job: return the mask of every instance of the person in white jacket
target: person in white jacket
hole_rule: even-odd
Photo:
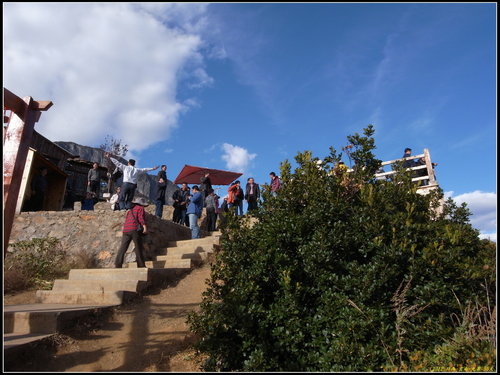
[[[137,182],[139,174],[142,173],[158,169],[159,165],[152,168],[135,168],[135,159],[129,159],[128,164],[124,165],[117,160],[110,156],[109,152],[105,152],[105,157],[110,159],[123,173],[123,181],[119,198],[120,211],[121,210],[131,209],[132,205],[131,203],[134,197],[135,191],[137,187]]]

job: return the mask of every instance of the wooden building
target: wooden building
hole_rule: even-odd
[[[88,173],[93,166],[93,162],[91,162],[75,157],[66,160],[64,171],[68,175],[66,198],[64,207],[72,210],[74,201],[80,201],[84,199],[87,191]],[[101,182],[99,192],[99,199],[103,199],[103,193],[107,192],[107,174],[108,170],[106,167],[100,166],[98,168]]]
[[[45,195],[42,211],[57,211],[65,209],[73,209],[74,202],[84,199],[87,191],[87,180],[88,172],[92,167],[93,163],[79,158],[79,155],[74,155],[63,148],[52,142],[34,130],[22,178],[21,185],[16,208],[16,213],[23,211],[31,211],[33,207],[31,199],[32,197],[32,183],[42,168],[47,168],[48,172],[46,176],[48,184],[48,191]],[[106,191],[107,172],[107,168],[103,167],[99,167],[101,178],[100,198],[102,198],[102,193]]]

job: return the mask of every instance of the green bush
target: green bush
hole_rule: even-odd
[[[386,370],[399,371],[426,372],[496,372],[496,310],[491,306],[483,306],[476,302],[475,304],[470,303],[461,310],[461,315],[455,315],[456,330],[451,338],[433,348],[425,350],[417,350],[409,355],[409,361],[398,368],[390,368]]]
[[[495,291],[494,250],[486,246],[468,220],[469,213],[465,205],[458,207],[450,200],[443,203],[443,211],[435,210],[442,200],[442,190],[424,196],[418,195],[409,175],[400,168],[391,182],[374,180],[373,175],[381,163],[374,156],[373,128],[370,124],[363,132],[347,138],[353,146],[350,156],[355,164],[351,174],[335,173],[334,166],[341,156],[332,148],[318,169],[318,160],[309,152],[299,153],[295,158],[297,166],[293,172],[289,161],[282,162],[281,173],[284,186],[275,198],[264,191],[262,207],[255,213],[256,223],[250,224],[250,218],[229,216],[221,238],[222,251],[217,255],[200,311],[189,316],[190,327],[200,338],[197,348],[208,356],[203,369],[211,371],[380,371],[385,368],[401,368],[409,359],[409,353],[431,349],[451,338],[456,330],[452,316],[461,312],[457,299],[466,303],[475,301],[482,284]]]
[[[66,253],[60,243],[59,239],[52,237],[46,238],[36,238],[26,241],[21,241],[8,245],[13,248],[6,256],[4,264],[4,280],[5,284],[4,288],[6,292],[27,289],[35,287],[39,288],[50,289],[55,279],[68,273],[70,268]]]

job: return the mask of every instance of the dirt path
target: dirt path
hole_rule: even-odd
[[[143,296],[141,301],[117,308],[114,313],[99,329],[79,335],[66,336],[63,344],[47,358],[25,362],[21,371],[80,372],[109,371],[123,371],[140,372],[144,371],[195,372],[200,371],[200,358],[196,358],[192,345],[195,339],[186,322],[187,314],[191,311],[198,309],[210,270],[210,266],[206,265],[192,271],[174,286]]]

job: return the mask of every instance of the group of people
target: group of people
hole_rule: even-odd
[[[235,181],[229,186],[227,194],[220,205],[220,196],[216,194],[211,182],[210,174],[206,173],[200,180],[200,184],[189,187],[187,183],[183,183],[181,187],[174,192],[172,197],[174,210],[172,220],[176,223],[189,226],[191,230],[191,238],[200,238],[200,229],[198,222],[205,207],[206,211],[206,231],[216,231],[218,216],[223,223],[226,214],[233,210],[235,215],[243,215],[243,203],[246,199],[249,211],[257,210],[261,193],[260,186],[252,178],[248,178],[244,192],[239,181]],[[110,199],[111,209],[116,210],[128,209],[122,231],[123,233],[122,242],[115,261],[115,267],[121,268],[125,254],[131,242],[134,242],[138,267],[145,267],[142,239],[142,234],[147,234],[147,228],[144,209],[148,204],[145,198],[134,197],[139,173],[157,169],[158,167],[140,169],[135,167],[135,161],[131,158],[126,166],[110,156],[107,152],[105,155],[123,172],[123,182],[121,187],[117,187],[116,193]],[[167,182],[166,165],[162,165],[157,177],[157,193],[155,203],[155,215],[161,218],[166,199]],[[270,185],[272,194],[276,194],[281,187],[281,181],[275,173],[271,171],[270,175],[271,181]]]
[[[239,180],[233,182],[228,188],[228,193],[219,207],[220,197],[213,188],[209,172],[200,178],[200,184],[189,187],[186,182],[172,194],[174,210],[172,220],[176,223],[189,226],[191,230],[191,237],[195,239],[200,237],[200,229],[198,222],[205,207],[206,211],[206,231],[216,231],[218,216],[223,223],[226,214],[232,211],[236,215],[243,215],[243,202],[247,201],[249,212],[257,209],[261,194],[260,186],[252,178],[248,178],[244,191]],[[130,159],[127,166],[106,154],[105,154],[123,173],[123,185],[117,188],[117,192],[110,200],[113,210],[128,209],[124,224],[122,242],[115,261],[115,267],[121,268],[125,254],[131,241],[135,243],[136,260],[139,267],[145,267],[142,240],[142,234],[147,234],[147,228],[144,209],[148,204],[146,199],[138,197],[134,198],[139,173],[158,169],[158,165],[151,168],[135,168],[135,160]],[[156,208],[155,215],[161,218],[166,200],[167,182],[166,165],[162,165],[157,177],[157,192],[155,204]],[[275,172],[270,172],[270,191],[273,196],[277,195],[282,186],[282,182]],[[421,159],[415,160],[410,158],[412,149],[406,148],[404,152],[404,167],[411,168],[426,163]],[[339,162],[334,173],[344,175],[348,168],[343,162]],[[94,186],[90,179],[91,174],[89,171],[89,188]],[[438,165],[432,162],[433,166]]]

